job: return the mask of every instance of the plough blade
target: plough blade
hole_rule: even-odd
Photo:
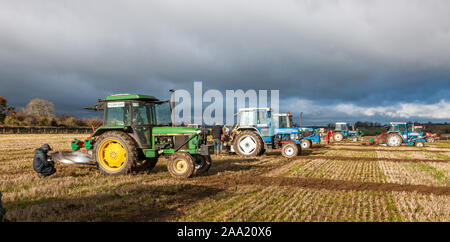
[[[94,164],[96,163],[94,159],[88,154],[81,152],[76,151],[78,152],[56,152],[51,154],[52,160],[67,164]]]

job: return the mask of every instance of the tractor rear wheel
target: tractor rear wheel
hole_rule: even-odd
[[[117,175],[126,174],[130,172],[135,166],[137,162],[138,158],[138,153],[137,146],[135,142],[127,133],[120,131],[108,131],[99,136],[98,140],[95,142],[93,155],[98,165],[100,172],[104,174],[111,175]]]
[[[300,145],[302,149],[309,149],[311,147],[311,143],[313,143],[309,140],[304,139],[302,140],[301,141]]]
[[[173,154],[172,154],[167,164],[167,166],[168,170],[172,177],[179,178],[187,178],[191,177],[194,173],[195,169],[194,159],[189,153],[183,152],[177,152]]]
[[[212,161],[210,156],[209,155],[207,156],[196,154],[197,155],[193,155],[194,159],[194,168],[195,166],[194,174],[201,174],[207,172],[210,168],[212,164]]]
[[[235,142],[233,144],[233,148],[235,152],[239,155],[244,156],[257,156],[261,154],[263,147],[263,142],[259,136],[254,132],[252,131],[247,130],[242,132],[235,138]]]
[[[291,158],[296,156],[299,155],[300,147],[297,145],[293,143],[286,143],[282,145],[281,152],[283,156],[287,158]]]
[[[343,134],[340,132],[337,132],[333,133],[333,140],[336,142],[341,142],[344,138]]]
[[[424,143],[421,141],[417,141],[417,143],[416,141],[414,145],[417,147],[424,147]]]
[[[402,142],[402,138],[399,134],[395,133],[391,133],[387,135],[386,142],[389,147],[390,146],[395,147],[400,146]]]

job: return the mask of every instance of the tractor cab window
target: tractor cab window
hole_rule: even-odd
[[[402,124],[400,125],[399,126],[399,130],[402,131],[406,131],[407,130],[406,125]]]
[[[129,126],[130,124],[130,102],[124,101],[117,101],[112,102],[107,102],[106,114],[105,115],[105,125],[108,126]]]
[[[155,104],[156,121],[157,125],[170,126],[172,123],[172,115],[170,102],[162,102],[164,103]]]
[[[279,128],[288,128],[288,121],[287,116],[279,116]]]
[[[422,131],[423,133],[423,127],[421,126],[414,126],[413,129],[413,131],[421,133]]]
[[[133,113],[133,124],[136,125],[147,125],[151,123],[149,117],[149,106],[144,103],[140,102],[134,102],[132,103]]]
[[[398,128],[397,124],[392,124],[391,126],[390,124],[389,131],[390,132],[395,132],[399,129]]]
[[[340,123],[336,124],[336,130],[341,130],[345,131],[348,130],[347,124],[338,124]]]
[[[279,116],[275,116],[273,117],[272,118],[272,127],[276,128],[280,128],[280,123],[279,125],[280,118]]]
[[[263,110],[262,111],[258,111],[256,112],[257,116],[256,119],[257,117],[256,122],[257,120],[256,124],[260,126],[268,125],[269,121],[267,116],[267,112]]]
[[[241,119],[239,120],[240,126],[253,126],[254,124],[254,113],[249,111],[244,111],[242,113],[241,111],[239,118]]]

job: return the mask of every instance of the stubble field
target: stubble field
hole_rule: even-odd
[[[0,135],[0,190],[3,194],[3,203],[7,210],[6,220],[11,221],[450,221],[450,143],[442,141],[419,148],[403,146],[397,148],[378,146],[365,146],[355,143],[347,143],[316,147],[293,159],[283,158],[279,152],[270,152],[258,158],[244,158],[233,155],[213,156],[213,166],[207,174],[185,180],[176,180],[168,174],[165,159],[161,159],[152,171],[138,171],[129,175],[113,177],[99,174],[95,166],[84,166],[56,164],[57,173],[47,178],[39,178],[32,169],[33,150],[48,142],[57,151],[70,150],[70,141],[74,138],[85,138],[85,135]]]

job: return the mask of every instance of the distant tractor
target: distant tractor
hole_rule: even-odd
[[[340,142],[347,138],[351,138],[354,140],[352,141],[357,141],[359,136],[360,138],[362,134],[360,131],[356,130],[349,130],[348,124],[344,122],[336,122],[335,124],[335,128],[333,132],[333,140],[336,142]]]
[[[302,149],[307,149],[311,148],[313,144],[320,144],[320,129],[306,128],[307,127],[302,128],[302,126],[299,130],[301,134],[301,144],[300,144]]]
[[[233,130],[235,134],[233,139],[232,150],[239,155],[246,156],[255,156],[262,155],[267,150],[275,149],[281,147],[281,152],[284,157],[293,157],[298,155],[301,151],[298,139],[297,141],[295,136],[292,140],[291,132],[298,132],[294,129],[290,131],[287,126],[289,116],[277,115],[272,116],[272,110],[269,108],[242,108],[237,114],[239,121],[237,125]]]
[[[104,110],[104,122],[103,126],[96,128],[91,137],[83,141],[74,139],[71,144],[74,151],[84,147],[96,162],[100,171],[108,175],[117,175],[129,173],[134,168],[140,165],[146,169],[150,170],[154,167],[161,156],[169,156],[167,167],[169,172],[175,178],[187,178],[193,175],[203,173],[209,170],[212,162],[210,157],[213,147],[207,145],[207,132],[196,128],[180,127],[172,127],[171,108],[169,101],[161,101],[152,96],[136,94],[119,94],[106,97],[104,100],[99,100],[99,104],[88,107],[91,109]],[[66,157],[60,156],[54,156],[58,159],[66,159],[77,156],[67,153]]]
[[[423,133],[421,134],[425,133],[425,137],[427,142],[430,143],[434,142],[438,140],[440,140],[440,136],[439,138],[435,133],[425,132],[424,131],[424,126],[418,125],[412,125],[412,131],[414,132]]]
[[[387,133],[386,142],[388,146],[399,146],[403,143],[408,143],[408,145],[413,145],[417,147],[422,147],[425,145],[426,141],[422,132],[417,132],[413,130],[413,124],[409,124],[406,122],[390,122],[389,129]]]

